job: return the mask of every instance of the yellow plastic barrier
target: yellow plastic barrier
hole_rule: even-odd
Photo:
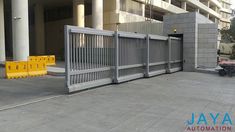
[[[28,70],[27,65],[28,67],[27,62],[21,61],[23,62],[6,62],[6,77],[7,79],[11,79],[26,78],[28,75]]]
[[[43,62],[29,61],[28,64],[28,75],[32,77],[38,76],[42,76],[47,74],[47,71],[46,64],[47,63]]]
[[[49,56],[48,57],[47,65],[56,65],[55,58],[55,56],[53,55]]]
[[[36,56],[30,56],[29,58],[28,56],[28,61],[38,61]]]
[[[46,62],[46,65],[56,65],[55,58],[55,56],[53,55],[49,55],[51,56],[29,56],[28,59],[29,61],[40,62]]]

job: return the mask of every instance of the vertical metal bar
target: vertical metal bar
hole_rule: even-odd
[[[117,30],[115,33],[115,74],[114,83],[118,83],[119,71],[119,35]]]
[[[84,70],[84,65],[83,61],[84,59],[83,50],[84,46],[83,43],[85,34],[81,34],[81,39],[80,43],[81,47],[80,46],[81,52],[81,70]],[[83,83],[84,78],[84,74],[82,74],[81,77],[81,83]]]
[[[83,63],[84,67],[83,70],[86,70],[87,69],[86,60],[86,44],[85,46],[86,42],[86,38],[88,34],[85,34],[83,37],[83,42],[82,40],[83,48]],[[86,73],[84,73],[83,76],[83,83],[87,82],[86,81]]]
[[[99,57],[100,55],[99,64],[99,68],[103,67],[102,66],[102,36],[99,36],[99,55],[100,53]],[[100,80],[102,72],[99,72],[98,80],[99,78]]]
[[[168,54],[167,67],[167,73],[171,73],[171,53],[172,55],[171,51],[172,53],[171,48],[171,43],[172,45],[171,37],[168,37]]]
[[[85,41],[84,45],[85,49],[85,62],[86,66],[85,64],[85,69],[88,69],[88,60],[87,62],[88,58],[87,51],[88,53],[87,42],[88,40],[87,39],[89,35],[86,35],[85,38],[84,43]],[[88,79],[88,75],[86,72],[85,77],[85,81],[86,83]]]
[[[73,61],[72,59],[73,67],[73,71],[76,71],[76,62],[75,64],[76,60],[76,35],[74,32],[73,37],[73,47],[72,45],[73,50],[72,55],[73,53]],[[75,84],[75,81],[76,77],[75,79],[76,75],[73,75],[73,84]]]
[[[76,34],[76,39],[75,37],[76,43],[76,71],[78,71],[79,70],[78,65],[78,49],[79,45],[78,47],[79,41],[79,36],[80,35]],[[76,75],[76,85],[78,82],[78,75]]]
[[[106,45],[107,37],[104,37],[103,40],[104,44],[103,42],[103,48],[104,52],[103,50],[104,58],[104,62],[103,60],[104,67],[107,67],[106,62],[106,56],[107,58],[106,53]]]
[[[79,70],[83,69],[82,68],[81,61],[82,57],[81,59],[81,40],[82,42],[81,34],[78,34],[79,39],[78,44],[78,46],[79,50],[78,48],[79,56],[79,63],[78,61],[79,65]],[[79,83],[81,83],[81,78],[82,78],[80,74],[79,76]]]
[[[101,66],[102,55],[101,52],[102,43],[101,40],[101,36],[98,37],[99,49],[99,67],[98,68],[102,67]],[[100,79],[101,72],[98,72],[98,79]]]
[[[104,64],[105,60],[105,36],[102,36],[102,67],[105,67],[105,62]],[[102,75],[101,77],[104,78],[104,76],[105,70],[104,72],[103,70]]]
[[[102,62],[103,64],[102,60],[103,62],[103,38],[102,40],[103,36],[101,36],[99,37],[100,47],[100,68],[103,67]],[[102,77],[102,72],[99,72],[99,79],[103,78]]]
[[[99,42],[98,41],[99,37],[100,36],[96,35],[96,50],[97,54],[96,63],[96,68],[99,68]],[[98,72],[96,72],[96,80],[98,80]]]
[[[92,40],[91,44],[92,48],[92,59],[91,64],[93,70],[94,68],[94,61],[95,57],[94,52],[94,36],[92,35],[91,34]],[[92,82],[94,79],[95,73],[93,71],[92,76]]]
[[[73,34],[71,32],[70,34],[70,42],[69,46],[70,46],[69,50],[70,54],[70,72],[72,72],[73,68],[72,70],[73,66],[72,60],[74,58],[72,57],[73,55],[73,49],[72,48],[73,44],[73,40],[72,42],[73,38]],[[73,77],[71,74],[70,79],[70,83],[72,86]]]
[[[98,51],[98,41],[97,43],[98,38],[96,34],[95,37],[95,46],[96,58],[95,62],[96,61],[95,69],[98,68],[98,60],[99,56]],[[99,73],[95,72],[95,80],[97,80],[97,74]]]
[[[146,70],[145,77],[149,77],[149,71],[150,65],[149,67],[150,53],[149,46],[150,42],[150,38],[148,34],[146,36]]]
[[[89,51],[89,69],[91,69],[91,36],[90,34],[89,39],[88,45]],[[91,77],[92,73],[89,73],[89,81],[91,81]]]

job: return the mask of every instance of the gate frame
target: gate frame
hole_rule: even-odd
[[[179,40],[183,45],[183,43],[180,38],[172,37],[171,36],[167,37],[163,36],[147,34],[142,34],[132,33],[117,31],[113,32],[113,31],[98,30],[89,28],[81,28],[74,26],[70,26],[66,25],[64,30],[65,42],[65,60],[66,64],[65,69],[66,75],[65,80],[66,78],[66,88],[68,88],[69,93],[91,88],[103,85],[114,83],[119,83],[128,81],[144,77],[148,78],[154,76],[163,74],[167,73],[171,73],[179,71],[183,69],[183,66],[178,68],[171,68],[172,63],[180,63],[184,62],[182,57],[181,60],[172,60],[171,55],[172,51],[171,53],[172,48],[171,45],[172,40]],[[115,45],[115,53],[114,60],[115,58],[115,63],[112,69],[111,65],[109,70],[110,70],[114,73],[112,78],[106,79],[97,80],[90,82],[80,83],[72,85],[70,84],[71,80],[72,71],[70,71],[71,66],[70,65],[70,61],[71,59],[69,53],[70,55],[69,49],[71,48],[70,45],[70,34],[72,33],[77,33],[93,35],[109,36],[113,36],[114,41]],[[142,64],[128,65],[120,66],[119,61],[119,49],[120,51],[119,43],[119,39],[120,37],[124,38],[141,39],[145,40],[146,47],[145,51],[146,53],[144,59],[145,57],[144,63]],[[150,63],[150,40],[168,41],[167,42],[167,60],[163,62],[160,62]],[[119,74],[119,70],[127,69],[131,67],[132,68],[136,68],[141,66],[145,67],[144,68],[144,72],[140,74],[138,73],[131,75],[124,76],[120,77]],[[153,66],[165,65],[166,63],[167,67],[163,70],[150,71],[150,67]],[[79,71],[79,70],[72,74],[77,75],[79,75],[85,73],[89,70]],[[89,69],[94,72],[98,70],[96,69]],[[75,74],[75,73],[79,73],[80,74]]]

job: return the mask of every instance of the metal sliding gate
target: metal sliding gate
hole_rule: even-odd
[[[176,72],[182,70],[183,65],[182,64],[183,57],[182,53],[182,43],[181,39],[172,37],[167,37],[155,35],[150,35],[122,32],[117,32],[76,27],[72,26],[65,26],[65,47],[66,69],[66,86],[70,92],[73,92],[90,88],[107,84],[123,82],[144,77],[149,77],[162,74]]]

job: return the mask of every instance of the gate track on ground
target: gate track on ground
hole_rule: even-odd
[[[0,108],[0,112],[16,108],[25,106],[37,103],[42,102],[53,99],[58,98],[63,96],[67,96],[65,95],[55,95],[57,96],[53,96],[44,98],[39,99],[41,98],[38,99],[23,103],[12,105],[8,105],[1,107]]]

